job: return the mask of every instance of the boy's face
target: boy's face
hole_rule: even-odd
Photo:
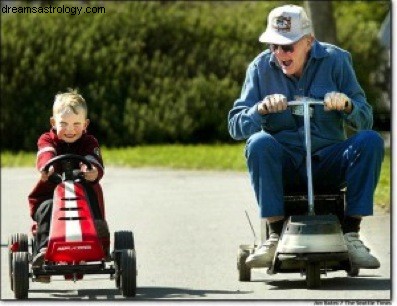
[[[86,129],[89,123],[89,119],[86,119],[86,115],[84,110],[80,108],[77,108],[78,114],[75,114],[70,108],[50,118],[50,122],[52,126],[56,131],[58,138],[68,143],[73,143],[81,137],[83,133]]]

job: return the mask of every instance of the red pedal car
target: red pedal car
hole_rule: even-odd
[[[45,165],[44,170],[48,171],[51,166],[57,163],[61,164],[62,172],[53,174],[58,183],[54,191],[52,214],[48,245],[43,266],[36,268],[31,267],[32,258],[37,254],[35,230],[32,230],[31,253],[29,253],[28,242],[28,235],[21,233],[11,235],[9,239],[9,272],[11,287],[16,299],[28,299],[29,280],[35,281],[44,276],[62,275],[67,280],[81,280],[85,274],[109,274],[111,279],[115,279],[116,286],[126,298],[136,295],[136,258],[133,233],[129,231],[115,231],[113,252],[107,255],[99,238],[86,191],[82,183],[83,177],[81,171],[74,169],[73,165],[80,162],[85,164],[90,170],[92,166],[90,162],[82,156],[70,154],[58,156],[52,159]]]

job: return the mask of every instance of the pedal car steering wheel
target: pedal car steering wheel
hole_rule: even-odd
[[[42,170],[48,173],[50,167],[57,163],[62,163],[62,170],[63,176],[60,175],[60,173],[55,171],[51,177],[50,177],[52,181],[57,182],[64,180],[84,179],[84,177],[80,170],[74,171],[72,161],[77,161],[81,162],[86,165],[88,170],[92,170],[92,166],[91,162],[84,157],[80,155],[72,154],[63,154],[65,155],[60,155],[53,158],[48,161],[45,165]]]

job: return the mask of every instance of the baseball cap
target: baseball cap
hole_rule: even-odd
[[[287,45],[295,42],[305,35],[312,33],[312,24],[303,8],[295,5],[283,5],[285,6],[278,7],[274,9],[269,13],[266,31],[262,33],[259,39],[260,42],[272,44]]]

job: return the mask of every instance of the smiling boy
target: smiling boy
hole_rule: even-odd
[[[102,191],[99,181],[104,175],[103,161],[100,153],[98,141],[94,136],[87,134],[87,128],[90,122],[87,118],[87,107],[86,102],[83,97],[74,90],[69,90],[68,92],[56,94],[53,106],[53,115],[50,119],[51,129],[40,136],[37,143],[38,147],[36,166],[40,173],[40,179],[28,197],[31,217],[37,222],[37,255],[34,257],[32,265],[34,267],[41,266],[43,262],[49,235],[52,207],[53,192],[57,184],[51,178],[52,173],[59,171],[58,166],[52,167],[46,172],[42,170],[45,165],[48,161],[56,156],[66,154],[74,154],[83,156],[92,163],[92,169],[89,171],[85,165],[77,165],[83,173],[85,179],[82,183],[85,187],[87,191],[98,232],[106,253],[108,252],[109,246],[109,232],[105,218],[105,214]]]

